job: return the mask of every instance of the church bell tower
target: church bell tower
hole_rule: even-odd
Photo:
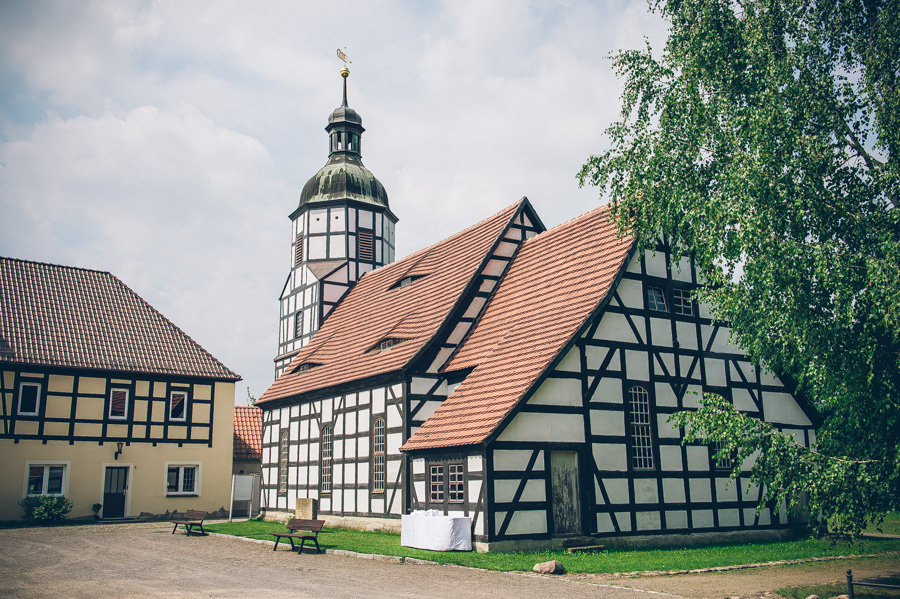
[[[343,82],[343,102],[329,117],[326,129],[329,137],[328,162],[304,185],[298,206],[291,214],[291,267],[280,297],[278,352],[275,359],[276,377],[280,376],[293,357],[308,342],[341,299],[359,278],[368,272],[395,260],[395,225],[398,219],[390,210],[386,191],[381,183],[363,164],[361,158],[361,137],[364,130],[361,117],[347,102],[347,85],[349,70],[345,64],[341,71]]]

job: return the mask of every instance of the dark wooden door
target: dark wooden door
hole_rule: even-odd
[[[129,467],[107,467],[105,475],[103,507],[103,518],[119,518],[125,516],[125,509],[128,473]]]

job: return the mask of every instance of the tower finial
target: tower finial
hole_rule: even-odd
[[[337,57],[344,62],[344,65],[340,72],[343,79],[343,97],[342,106],[348,106],[347,97],[347,79],[349,75],[349,69],[347,65],[353,62],[349,60],[349,59],[345,52],[340,49],[337,49]]]

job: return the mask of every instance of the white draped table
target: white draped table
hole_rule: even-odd
[[[456,517],[440,515],[429,515],[415,513],[408,515],[403,515],[401,525],[401,545],[422,549],[444,551],[456,550],[463,551],[468,551],[472,550],[471,537],[471,519],[467,517]]]

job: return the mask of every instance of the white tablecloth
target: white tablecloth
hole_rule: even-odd
[[[472,550],[471,537],[471,519],[467,517],[455,517],[439,515],[433,515],[412,514],[402,516],[401,539],[401,545],[416,548],[443,551],[455,550],[468,551]]]

